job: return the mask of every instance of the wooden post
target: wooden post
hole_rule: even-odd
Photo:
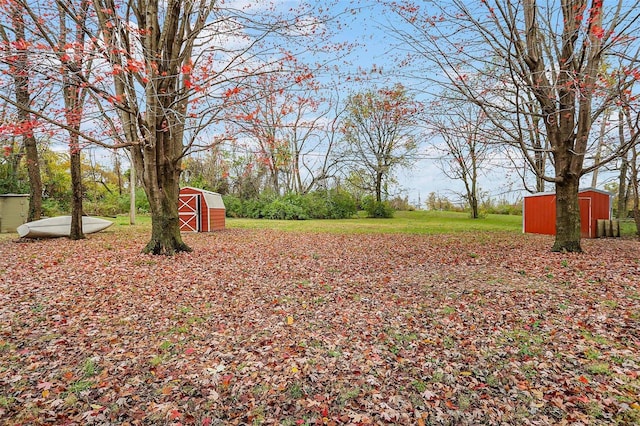
[[[605,230],[605,220],[601,219],[597,219],[597,231],[596,236],[599,238],[603,237],[606,235]]]

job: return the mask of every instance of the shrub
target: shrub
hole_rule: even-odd
[[[262,210],[263,217],[268,219],[291,220],[304,220],[309,218],[305,209],[303,208],[304,200],[300,195],[288,194],[281,198],[276,199],[265,206]]]
[[[136,188],[135,193],[135,204],[137,213],[145,214],[150,212],[150,208],[149,203],[145,192],[143,188]],[[130,196],[128,192],[122,194],[118,196],[119,202],[119,209],[121,214],[129,212],[130,200]]]
[[[303,195],[290,193],[280,197],[272,193],[266,193],[256,199],[243,200],[235,196],[223,196],[227,217],[262,218],[286,220],[325,219],[336,219],[352,217],[357,211],[355,200],[349,193],[335,190],[329,191],[317,191]]]
[[[225,206],[226,212],[225,212],[227,217],[231,217],[236,218],[243,217],[243,203],[241,199],[235,196],[231,195],[223,195],[222,198]]]
[[[42,199],[42,215],[46,217],[53,217],[62,215],[66,215],[70,214],[70,206],[58,200],[52,198]]]
[[[327,213],[325,218],[336,219],[350,218],[357,213],[357,207],[355,199],[352,195],[347,192],[342,191],[332,190],[333,191],[328,191],[323,195],[328,205]]]
[[[392,218],[394,215],[394,211],[390,204],[386,202],[379,202],[372,197],[368,196],[363,199],[363,208],[367,214],[367,217],[372,218]]]

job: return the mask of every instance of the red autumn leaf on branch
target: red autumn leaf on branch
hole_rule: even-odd
[[[224,92],[224,96],[227,98],[229,98],[240,93],[241,89],[239,87],[235,87],[230,89],[229,89]]]

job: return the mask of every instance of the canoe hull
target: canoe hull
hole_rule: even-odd
[[[59,216],[48,218],[26,223],[18,227],[17,231],[20,237],[29,238],[45,238],[66,237],[70,236],[71,226],[71,216]],[[111,226],[113,222],[104,219],[93,217],[83,216],[82,220],[83,234],[89,234],[101,231]]]

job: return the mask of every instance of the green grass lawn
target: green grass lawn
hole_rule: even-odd
[[[272,229],[299,232],[357,233],[398,233],[421,234],[437,234],[463,232],[490,231],[503,231],[522,232],[522,216],[490,215],[481,219],[471,219],[467,213],[432,211],[398,211],[393,218],[385,219],[374,219],[366,218],[362,212],[358,217],[350,219],[330,220],[304,220],[300,221],[226,218],[226,227],[230,229]],[[150,216],[136,216],[136,227],[150,226]],[[116,224],[122,226],[129,226],[129,216],[119,216],[116,220]]]
[[[522,216],[490,214],[480,219],[472,219],[468,213],[441,211],[398,211],[393,218],[385,219],[376,219],[366,218],[362,211],[357,218],[336,220],[315,220],[297,221],[254,219],[245,219],[227,218],[226,223],[227,228],[266,229],[306,232],[353,233],[398,233],[421,234],[440,234],[466,232],[491,231],[522,232]],[[627,218],[620,223],[622,237],[633,237],[637,233],[634,221]]]
[[[471,219],[468,213],[441,211],[398,211],[393,218],[385,219],[367,219],[362,211],[357,218],[334,220],[305,220],[299,221],[227,218],[226,227],[230,229],[272,229],[297,232],[360,233],[398,233],[421,234],[437,234],[467,232],[490,231],[522,232],[522,216],[510,215],[495,215],[491,214],[479,219]],[[621,237],[633,237],[636,231],[633,220],[628,219],[621,222]],[[137,215],[135,228],[142,228],[150,226],[151,220],[149,215]],[[118,227],[130,227],[128,214],[116,217],[115,222]]]
[[[268,228],[291,231],[343,233],[399,233],[422,234],[434,234],[483,231],[506,231],[521,232],[522,226],[522,216],[491,215],[482,219],[471,219],[467,213],[431,211],[398,211],[393,218],[385,219],[375,219],[367,218],[362,214],[356,218],[350,219],[330,220],[283,221],[271,220],[241,219],[227,218],[227,228],[248,228],[253,229]]]
[[[357,218],[336,220],[314,220],[294,221],[278,220],[226,218],[226,227],[230,229],[271,229],[296,232],[345,233],[354,234],[363,233],[397,233],[420,234],[440,234],[466,232],[493,231],[522,233],[522,216],[506,215],[489,215],[480,219],[471,219],[468,213],[437,211],[398,211],[391,219],[374,219],[366,218],[362,212]],[[129,225],[129,215],[122,215],[115,218],[105,218],[115,222],[115,226],[110,230],[144,230],[150,228],[151,218],[147,215],[137,215],[135,226]],[[621,236],[626,237],[633,237],[635,233],[635,223],[631,220],[621,221]],[[15,234],[2,234],[8,238],[15,237]]]

